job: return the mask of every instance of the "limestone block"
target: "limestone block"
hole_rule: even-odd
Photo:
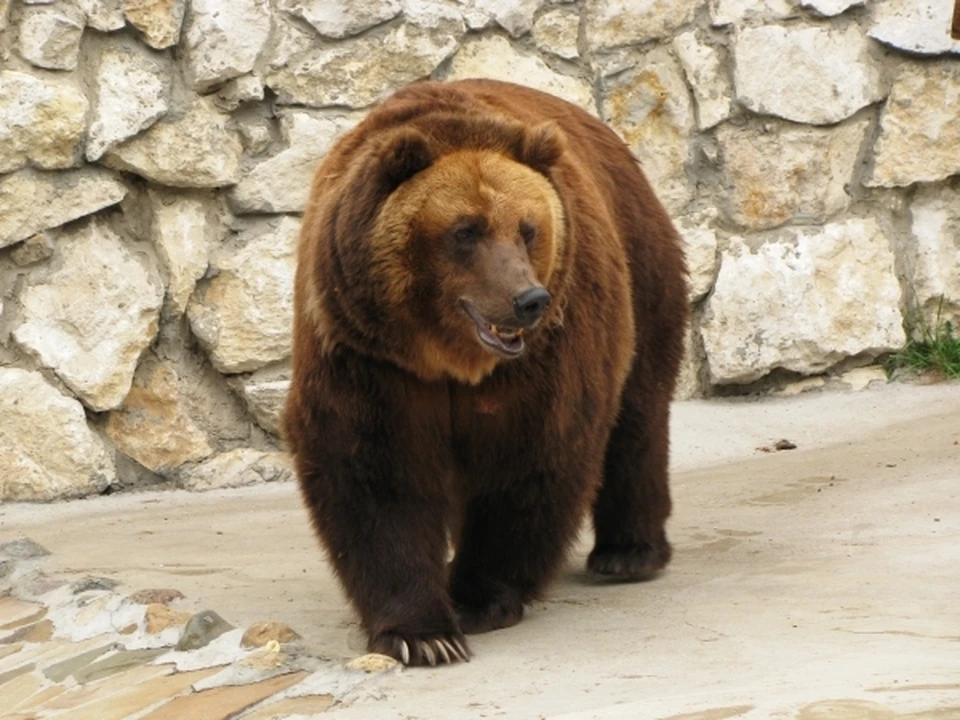
[[[830,17],[836,16],[841,14],[852,7],[865,5],[867,0],[799,0],[800,7],[809,8],[821,16]]]
[[[10,253],[11,260],[19,267],[24,267],[42,262],[51,258],[54,253],[53,241],[47,232],[41,231],[15,246]]]
[[[126,188],[114,173],[95,167],[87,167],[82,169],[55,173],[38,173],[31,170],[24,170],[0,179],[0,248],[26,239],[41,231],[54,228],[120,202],[126,194]]]
[[[187,0],[121,0],[125,16],[128,22],[141,32],[146,43],[157,50],[176,45],[179,41],[186,8]]]
[[[123,10],[123,0],[73,0],[84,15],[86,20],[86,25],[102,32],[110,32],[124,28],[126,22]]]
[[[702,4],[700,0],[672,0],[666,3],[659,0],[584,0],[586,40],[590,48],[595,51],[636,44],[667,36],[678,27],[692,20],[695,11]]]
[[[689,274],[688,285],[688,299],[691,304],[697,302],[707,295],[713,287],[719,267],[718,242],[716,231],[706,224],[683,218],[675,224],[683,241],[685,256]]]
[[[59,169],[72,167],[79,162],[82,152],[88,103],[82,91],[72,80],[48,75],[37,77],[23,72],[3,71],[0,75],[0,173],[8,173],[30,164],[43,169]]]
[[[282,452],[266,452],[245,448],[241,448],[221,453],[193,468],[184,468],[180,475],[179,486],[188,490],[202,491],[220,488],[245,486],[267,482],[286,481],[292,479],[293,473],[289,455]]]
[[[368,106],[401,86],[428,76],[446,59],[455,52],[465,29],[461,16],[453,9],[445,5],[422,3],[417,6],[420,12],[406,14],[409,22],[392,28],[380,36],[366,35],[351,42],[309,49],[291,58],[287,65],[267,76],[266,82],[278,95],[278,102],[285,104],[302,104],[311,106],[342,105],[355,108]]]
[[[249,409],[259,425],[275,435],[280,433],[282,412],[290,386],[290,372],[288,364],[278,368],[265,368],[254,373],[242,380],[241,391]]]
[[[109,413],[105,431],[119,450],[153,472],[169,471],[185,463],[202,460],[213,452],[207,436],[191,417],[182,400],[177,372],[171,363],[158,360],[155,356],[148,355],[137,370],[132,387],[120,407]]]
[[[822,372],[850,355],[874,356],[903,347],[905,339],[900,308],[900,288],[894,269],[894,256],[885,237],[873,219],[853,219],[817,227],[792,229],[780,239],[752,248],[743,238],[732,238],[729,252],[724,255],[714,291],[707,302],[701,327],[711,381],[716,384],[753,382],[778,367],[808,375]]]
[[[495,22],[509,32],[511,36],[518,37],[530,32],[533,26],[534,15],[542,4],[543,0],[472,0],[473,8],[493,18]]]
[[[791,0],[709,0],[708,4],[711,22],[715,26],[720,26],[733,24],[740,26],[746,22],[766,22],[788,18],[797,14]]]
[[[210,249],[217,240],[218,224],[215,211],[210,202],[195,197],[151,187],[148,191],[152,218],[151,238],[157,249],[157,254],[166,271],[167,279],[167,294],[173,311],[177,316],[184,313],[197,282],[206,273]]]
[[[542,14],[536,21],[533,27],[533,39],[538,49],[568,60],[579,58],[578,41],[580,18],[577,9],[558,7]]]
[[[287,358],[291,350],[292,302],[296,247],[300,223],[298,218],[284,217],[243,233],[237,240],[240,249],[224,248],[213,257],[218,273],[212,279],[201,282],[190,303],[187,311],[192,331],[207,350],[213,364],[221,373],[234,373],[250,371]]]
[[[120,42],[109,45],[102,52],[96,78],[97,93],[86,151],[87,160],[98,160],[106,151],[149,127],[168,111],[170,82],[167,70],[140,44]]]
[[[0,466],[5,470],[0,476],[0,501],[46,501],[98,493],[115,481],[116,475],[113,457],[103,441],[88,427],[83,407],[78,401],[63,395],[45,380],[40,373],[14,368],[0,368]]]
[[[257,75],[248,74],[233,79],[224,84],[213,97],[214,101],[218,108],[225,112],[232,112],[242,105],[263,100],[264,96],[263,82]]]
[[[323,36],[335,38],[343,38],[358,34],[370,28],[390,20],[400,14],[402,7],[399,0],[365,0],[359,3],[352,0],[279,0],[278,9],[303,18]]]
[[[716,49],[699,41],[694,31],[689,31],[676,36],[673,41],[673,48],[679,60],[684,73],[693,91],[696,102],[698,127],[703,130],[713,127],[729,117],[733,108],[732,98],[733,92],[731,83],[723,67],[719,53]]]
[[[690,159],[689,141],[695,126],[693,108],[680,66],[663,47],[646,54],[636,67],[604,82],[602,102],[603,118],[620,134],[639,160],[658,197],[671,212],[679,212],[689,201],[693,194],[686,179],[685,168]]]
[[[35,7],[25,10],[20,23],[19,48],[22,57],[37,67],[58,70],[76,70],[79,54],[80,42],[86,19],[82,11],[72,4],[59,3],[54,5]]]
[[[872,176],[864,182],[869,186],[905,186],[917,182],[935,181],[960,173],[960,131],[957,108],[960,103],[960,62],[947,60],[929,63],[904,62],[898,69],[891,92],[881,115],[879,136],[874,147],[875,165]]]
[[[923,310],[927,321],[932,326],[936,324],[938,310],[942,312],[940,321],[950,320],[956,329],[960,329],[960,187],[940,186],[920,186],[910,205],[912,219],[911,228],[916,250],[916,256],[911,279],[915,300]],[[940,308],[941,296],[944,304]]]
[[[735,83],[738,99],[747,108],[757,113],[775,115],[795,122],[815,124],[831,124],[847,118],[860,109],[883,98],[885,90],[878,67],[869,53],[869,41],[855,25],[841,30],[825,26],[803,27],[771,26],[741,29],[737,34],[734,48],[735,64]]]
[[[287,149],[252,168],[231,192],[230,197],[235,210],[241,213],[254,212],[258,213],[303,212],[307,201],[314,173],[318,165],[337,139],[361,120],[364,114],[359,112],[290,110],[280,113],[280,128]]]
[[[721,151],[725,185],[721,206],[729,219],[742,226],[753,229],[771,228],[796,219],[809,223],[819,223],[850,206],[851,198],[844,188],[853,178],[857,158],[870,121],[863,118],[830,129],[789,125],[773,126],[762,134],[756,128],[725,125],[718,129],[717,138]]]
[[[133,172],[158,183],[175,187],[217,187],[235,184],[239,179],[242,148],[237,132],[227,128],[229,116],[218,111],[210,98],[200,97],[179,118],[169,115],[151,126],[147,131],[108,151],[101,161],[111,168]]]
[[[868,32],[870,36],[890,46],[913,53],[924,54],[960,53],[960,40],[953,40],[950,36],[950,27],[954,4],[953,0],[875,0],[871,3],[872,17]]]
[[[221,0],[191,0],[184,27],[186,58],[193,87],[201,92],[232,78],[251,72],[270,33],[271,19],[269,0],[232,0],[226,3]]]
[[[493,35],[465,43],[452,60],[446,79],[452,80],[479,76],[499,80],[516,82],[521,81],[526,85],[558,96],[596,115],[596,110],[591,86],[579,78],[562,74],[553,70],[541,59],[535,55],[521,53],[505,38]]]
[[[14,329],[14,337],[19,344],[37,356],[44,365],[53,369],[61,379],[87,406],[96,411],[108,410],[120,405],[130,388],[139,357],[156,335],[163,288],[155,270],[136,254],[109,227],[91,221],[79,229],[60,236],[57,247],[63,265],[43,280],[32,282],[25,287],[20,297],[23,313],[22,323]]]

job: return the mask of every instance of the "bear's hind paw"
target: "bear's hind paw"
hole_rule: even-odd
[[[371,643],[370,652],[376,652],[394,657],[406,666],[414,666],[450,664],[460,661],[470,662],[470,652],[465,639],[450,633],[423,636],[412,634],[403,634],[395,632],[389,632],[381,635]]]
[[[590,572],[602,579],[626,582],[635,582],[653,579],[668,563],[672,553],[669,545],[665,541],[662,546],[655,546],[645,543],[622,547],[595,547],[588,557],[587,567]]]

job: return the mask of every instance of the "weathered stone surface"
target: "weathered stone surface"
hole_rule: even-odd
[[[697,124],[701,130],[711,128],[729,117],[733,108],[732,98],[733,92],[731,83],[722,65],[720,55],[716,49],[699,41],[694,31],[689,31],[674,37],[673,47],[686,77],[693,90],[697,109]]]
[[[0,30],[5,30],[9,22],[8,18],[9,14],[10,0],[0,0]]]
[[[43,174],[25,170],[0,179],[0,248],[15,243],[44,230],[56,227],[120,202],[126,194],[126,188],[114,174],[99,168],[84,169],[54,174]]]
[[[454,52],[465,29],[461,16],[453,9],[440,4],[419,3],[416,12],[406,11],[409,23],[392,28],[381,36],[364,36],[352,42],[311,49],[291,59],[289,63],[267,77],[267,85],[277,92],[279,102],[314,106],[337,105],[359,108],[371,104],[402,85],[426,77]]]
[[[167,605],[177,600],[185,599],[185,596],[179,590],[171,588],[147,588],[135,592],[129,596],[131,602],[144,605],[159,604]]]
[[[111,32],[123,28],[125,24],[125,19],[121,0],[75,0],[77,6],[84,14],[86,21],[86,25],[102,32]]]
[[[55,169],[68,168],[76,164],[81,156],[88,103],[82,92],[71,80],[49,76],[41,78],[23,72],[7,71],[0,73],[0,173],[10,172],[30,164],[42,169]]]
[[[178,485],[183,488],[195,491],[203,491],[221,488],[238,487],[269,482],[290,481],[294,475],[288,454],[281,452],[266,452],[245,448],[240,448],[223,453],[205,461],[196,467],[182,470]]]
[[[278,369],[270,368],[257,371],[242,381],[242,393],[249,409],[260,426],[274,434],[279,434],[281,418],[286,397],[290,386],[289,369],[286,365]]]
[[[872,219],[855,219],[816,228],[795,229],[782,240],[765,243],[754,251],[741,239],[732,239],[730,251],[724,255],[715,288],[707,303],[701,328],[711,379],[714,383],[741,383],[755,381],[777,367],[807,374],[820,373],[849,355],[873,356],[900,348],[905,340],[899,306],[901,293],[894,269],[894,257],[887,240]]]
[[[930,63],[904,63],[900,66],[880,121],[881,130],[874,149],[875,165],[872,176],[864,182],[869,186],[906,186],[915,182],[936,181],[960,172],[960,124],[957,120],[957,108],[960,103],[960,64],[952,60]]]
[[[551,53],[565,59],[574,59],[579,57],[578,40],[580,18],[577,9],[558,7],[542,14],[536,21],[533,27],[533,39],[538,49]]]
[[[279,0],[279,8],[293,15],[301,17],[317,30],[321,35],[334,38],[342,38],[358,34],[366,30],[389,20],[400,14],[402,7],[399,0],[366,0],[362,2],[355,2],[351,0]]]
[[[953,40],[950,36],[951,19],[954,5],[953,0],[876,0],[871,3],[872,11],[872,18],[868,33],[872,37],[888,45],[907,51],[921,54],[960,53],[960,40]]]
[[[28,285],[22,293],[23,321],[14,331],[14,338],[55,372],[87,406],[96,411],[108,410],[120,404],[130,389],[137,360],[156,334],[163,289],[156,272],[139,257],[109,228],[91,221],[76,231],[62,234],[58,241],[58,252],[62,258],[62,267],[43,281]]]
[[[689,274],[688,282],[689,286],[688,297],[690,303],[695,303],[702,299],[713,287],[719,266],[718,243],[716,231],[707,225],[685,220],[677,221],[677,228],[684,242],[684,248]]]
[[[31,559],[48,556],[52,554],[43,546],[29,538],[26,537],[0,544],[0,555],[19,560]],[[43,379],[37,380],[38,373],[29,373],[30,377],[27,381],[32,388],[38,388],[42,393],[47,393],[48,389],[42,385],[35,384]],[[23,376],[15,375],[11,376],[7,375],[7,381],[11,378],[18,380]],[[0,373],[6,373],[14,369],[2,369]]]
[[[262,100],[264,96],[263,82],[257,75],[248,74],[230,80],[219,89],[213,98],[216,105],[225,112],[232,112],[242,105]]]
[[[101,491],[116,479],[113,457],[104,444],[88,427],[82,405],[74,399],[64,396],[45,381],[40,373],[13,368],[0,368],[0,466],[5,470],[0,476],[0,501],[43,500],[81,496]]]
[[[686,178],[685,168],[690,156],[689,140],[695,125],[693,109],[680,67],[663,47],[646,54],[637,67],[604,81],[602,104],[604,119],[620,134],[639,160],[657,195],[669,210],[675,212],[683,208],[693,195]]]
[[[206,434],[194,421],[184,404],[179,385],[180,380],[173,365],[150,355],[141,362],[134,379],[133,385],[119,408],[110,412],[105,429],[106,433],[119,450],[153,472],[169,471],[185,463],[202,460],[213,452]]]
[[[722,154],[726,189],[720,205],[728,218],[739,225],[753,229],[772,228],[795,219],[808,223],[821,223],[830,216],[849,207],[852,200],[844,188],[853,178],[857,157],[870,121],[864,118],[831,129],[787,125],[771,127],[768,133],[758,133],[755,128],[725,125],[717,130],[717,138]]]
[[[365,114],[360,112],[291,110],[280,113],[280,125],[282,137],[287,149],[257,165],[244,177],[230,193],[230,199],[235,210],[241,213],[254,212],[302,212],[305,207],[316,167],[339,137],[358,123]]]
[[[179,651],[194,650],[205,646],[234,627],[213,610],[207,610],[196,614],[188,621],[180,640],[175,649]]]
[[[200,284],[188,307],[188,315],[193,332],[207,350],[213,365],[223,373],[246,372],[285,359],[291,352],[292,299],[295,264],[295,251],[300,225],[299,218],[284,217],[246,232],[239,239],[240,249],[224,249],[212,259],[219,273],[211,279]]]
[[[960,186],[921,186],[914,197],[911,206],[912,223],[911,228],[916,247],[916,258],[913,264],[912,283],[915,301],[923,310],[926,320],[931,327],[936,327],[940,311],[940,321],[950,320],[956,328],[960,328]]]
[[[716,26],[734,24],[740,25],[744,22],[769,21],[788,18],[795,14],[795,10],[790,0],[709,0],[708,4],[712,24]]]
[[[579,106],[596,115],[595,103],[590,85],[581,79],[555,72],[537,56],[522,53],[511,45],[509,41],[499,36],[489,36],[465,43],[453,58],[446,79],[452,80],[480,76],[495,79],[516,82],[520,77],[526,85],[554,94]]]
[[[367,673],[376,673],[397,668],[400,663],[393,657],[377,653],[367,653],[350,660],[346,665],[346,669],[360,671]]]
[[[165,604],[155,603],[147,606],[144,616],[145,629],[148,634],[157,634],[172,627],[185,626],[191,619],[191,614],[183,611],[173,610]]]
[[[214,208],[209,200],[152,187],[148,192],[152,217],[151,228],[151,238],[157,249],[157,254],[166,272],[167,282],[167,297],[174,313],[180,315],[184,313],[197,282],[207,270],[210,249],[217,240],[218,225]]]
[[[59,3],[54,5],[26,9],[20,24],[19,49],[24,59],[36,66],[48,69],[63,70],[76,70],[79,54],[80,42],[85,24],[84,13],[72,4]]]
[[[542,4],[542,0],[473,0],[472,4],[473,8],[482,12],[493,18],[496,23],[506,30],[514,37],[518,37],[531,31],[533,24],[533,19],[536,12]]]
[[[10,257],[16,265],[23,267],[45,261],[52,257],[54,253],[53,243],[47,232],[39,232],[16,246],[11,250]]]
[[[275,622],[259,622],[248,627],[241,638],[241,646],[245,648],[256,648],[265,646],[270,642],[275,642],[281,644],[289,643],[301,639],[300,635],[286,624]]]
[[[179,42],[186,6],[186,0],[122,0],[123,9],[127,20],[142,33],[147,44],[157,49],[161,49],[175,45]]]
[[[203,91],[230,79],[247,73],[251,71],[270,33],[271,21],[269,0],[232,0],[228,4],[218,0],[191,0],[184,30],[187,63],[194,88]]]
[[[666,3],[659,0],[585,0],[584,9],[586,21],[585,29],[587,42],[593,50],[606,49],[643,42],[667,36],[671,31],[693,19],[694,12],[701,4],[701,0],[672,0]]]
[[[239,161],[242,149],[237,133],[227,128],[229,116],[219,112],[209,98],[197,98],[187,112],[179,117],[168,116],[156,123],[142,134],[108,151],[101,162],[111,167],[136,173],[161,184],[177,187],[217,187],[235,184],[239,178]]]
[[[269,70],[278,70],[284,68],[294,60],[316,47],[317,43],[316,33],[310,27],[303,27],[303,23],[285,13],[279,12],[273,15],[273,29],[272,36],[263,53],[262,59]]]
[[[860,109],[883,98],[885,93],[878,66],[871,58],[869,41],[855,25],[846,28],[766,26],[739,30],[734,47],[736,92],[741,103],[753,112],[776,115],[797,122],[815,124],[831,124],[847,118]]]
[[[151,54],[135,43],[118,43],[107,46],[102,52],[96,80],[97,91],[85,157],[91,161],[99,159],[104,152],[147,128],[166,113],[169,107],[168,98],[170,81],[166,70]]]
[[[821,16],[830,17],[839,15],[852,7],[865,5],[866,0],[800,0],[800,6],[811,9]]]

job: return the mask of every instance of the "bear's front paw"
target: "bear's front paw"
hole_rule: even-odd
[[[455,631],[440,633],[419,633],[395,631],[382,633],[371,641],[369,651],[391,656],[408,666],[416,666],[446,664],[452,664],[459,661],[469,662],[471,654],[463,634]]]
[[[629,582],[644,581],[652,578],[669,563],[672,552],[669,543],[665,541],[656,545],[643,543],[627,546],[603,546],[595,547],[588,557],[587,565],[588,570],[607,579]]]

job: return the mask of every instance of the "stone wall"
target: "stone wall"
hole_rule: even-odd
[[[695,318],[681,396],[707,395],[788,372],[807,376],[867,362],[904,344],[904,311],[917,306],[930,312],[942,294],[954,320],[960,308],[960,43],[948,39],[952,0],[578,0],[0,0],[0,499],[53,499],[156,483],[197,488],[289,478],[276,436],[278,410],[286,391],[295,239],[312,170],[336,138],[391,89],[421,78],[495,77],[523,82],[569,99],[610,123],[634,150],[688,241]]]

